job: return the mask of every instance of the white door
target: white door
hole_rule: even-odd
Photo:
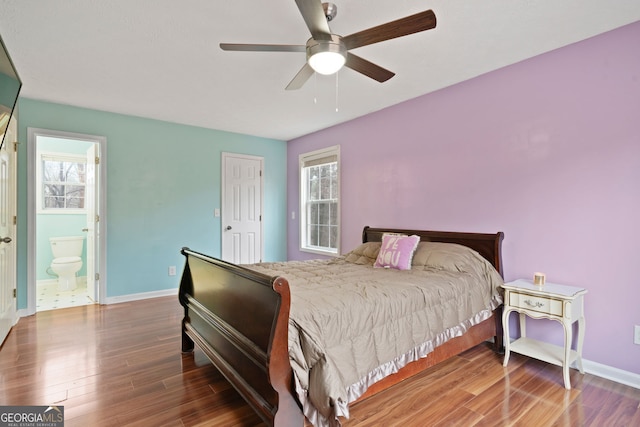
[[[99,282],[95,267],[95,261],[98,249],[96,244],[98,241],[97,234],[99,229],[96,225],[97,221],[98,223],[96,202],[98,194],[98,169],[99,167],[98,144],[95,143],[87,150],[85,199],[86,219],[86,261],[87,295],[95,302],[97,299]]]
[[[15,261],[15,226],[13,218],[16,214],[16,169],[14,144],[17,140],[17,124],[15,118],[11,118],[7,128],[3,146],[0,152],[0,344],[4,341],[15,321],[16,308],[14,294],[16,288]]]
[[[262,181],[263,158],[259,157],[227,153],[222,153],[222,259],[237,264],[259,263],[262,259]]]

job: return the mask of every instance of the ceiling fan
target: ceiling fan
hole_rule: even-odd
[[[253,44],[242,44],[220,43],[221,49],[228,51],[243,51],[306,52],[307,60],[305,64],[287,86],[287,91],[301,88],[314,72],[328,75],[336,73],[343,65],[379,82],[384,82],[393,77],[394,73],[351,53],[352,49],[431,29],[436,26],[436,18],[434,12],[429,10],[364,30],[344,37],[332,33],[328,23],[336,16],[337,8],[333,3],[321,3],[321,0],[295,0],[305,22],[310,31],[312,37],[303,45]]]

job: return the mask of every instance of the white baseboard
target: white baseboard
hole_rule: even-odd
[[[57,283],[57,279],[55,278],[53,279],[47,279],[37,280],[36,283],[36,287],[45,286],[56,285]],[[76,277],[77,285],[80,286],[86,286],[87,281],[87,277],[85,276],[78,276]]]
[[[614,367],[583,359],[583,369],[588,373],[597,376],[635,388],[640,389],[640,374],[638,374],[622,370]]]
[[[115,304],[120,303],[140,300],[160,297],[178,295],[178,288],[173,288],[175,289],[170,289],[140,293],[124,295],[113,297],[107,297],[105,303],[106,304]],[[178,303],[177,297],[175,302]]]

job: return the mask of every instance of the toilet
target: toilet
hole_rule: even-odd
[[[68,291],[75,290],[77,286],[76,279],[76,274],[82,267],[82,256],[84,236],[71,236],[69,237],[52,237],[49,239],[54,258],[51,264],[51,269],[58,277],[58,291]]]

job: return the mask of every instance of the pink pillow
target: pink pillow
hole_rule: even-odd
[[[401,270],[407,270],[411,269],[411,263],[414,252],[421,238],[416,235],[408,236],[385,234],[382,239],[382,243],[374,267],[379,268],[391,268]]]

